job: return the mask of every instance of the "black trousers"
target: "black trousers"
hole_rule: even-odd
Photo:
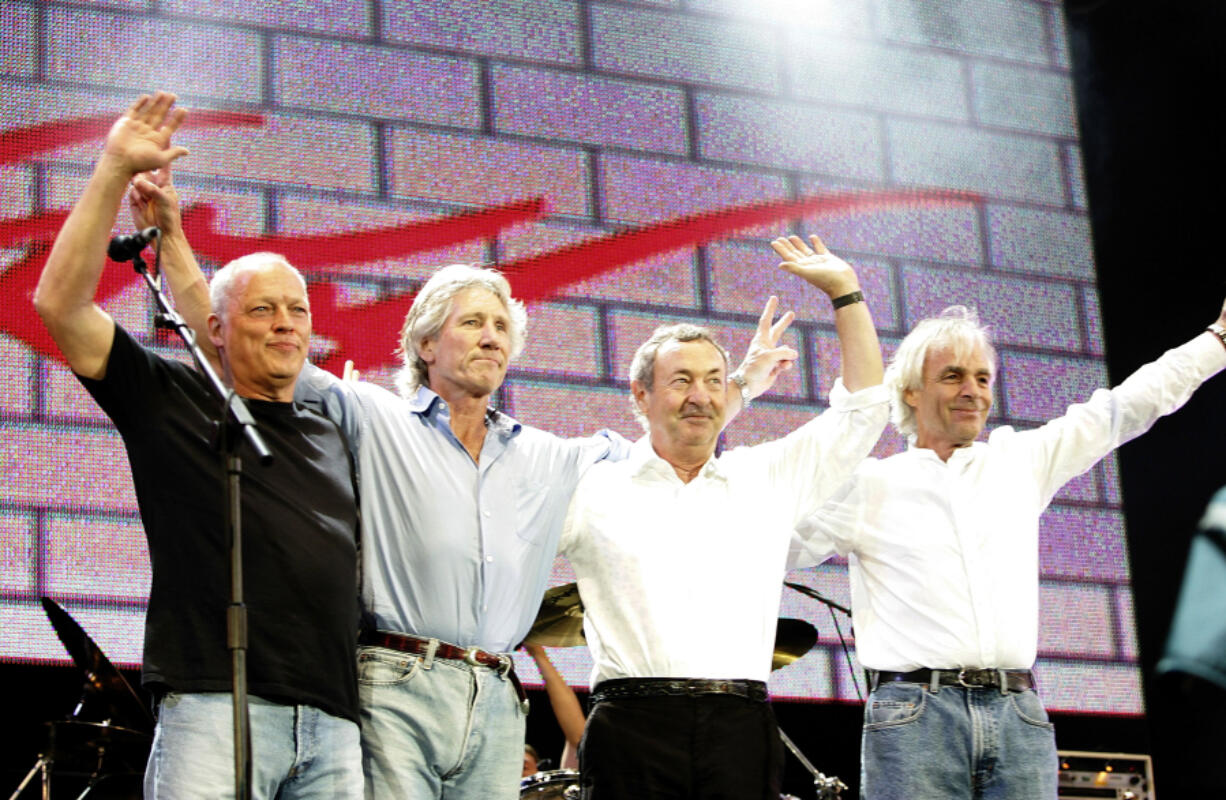
[[[783,747],[770,703],[730,695],[710,694],[690,696],[658,696],[623,698],[598,702],[590,713],[579,751],[583,800],[779,800],[783,762]]]

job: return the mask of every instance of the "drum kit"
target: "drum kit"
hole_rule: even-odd
[[[568,647],[586,645],[583,629],[583,605],[575,582],[547,589],[532,629],[525,639],[525,643],[556,647]],[[772,657],[772,671],[786,667],[802,657],[816,644],[818,636],[815,627],[806,621],[782,617],[777,623],[775,646]],[[577,800],[580,796],[579,773],[571,768],[536,773],[521,780],[520,800]],[[787,748],[813,777],[817,800],[838,800],[848,786],[837,777],[824,775],[804,755],[786,734],[780,729],[780,737]],[[780,800],[799,800],[791,795],[783,795]]]
[[[36,777],[40,778],[40,797],[46,800],[51,797],[52,778],[70,785],[77,800],[90,796],[96,799],[140,797],[140,782],[151,743],[154,723],[151,713],[132,687],[80,625],[58,604],[45,596],[41,602],[58,636],[85,679],[79,702],[66,719],[45,722],[46,739],[36,761],[8,800],[17,800]],[[56,796],[66,796],[61,790]]]

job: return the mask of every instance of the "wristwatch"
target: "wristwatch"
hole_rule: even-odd
[[[748,409],[751,405],[751,399],[748,387],[748,382],[744,374],[739,371],[736,371],[729,375],[728,380],[736,385],[739,389],[742,402],[742,410]]]

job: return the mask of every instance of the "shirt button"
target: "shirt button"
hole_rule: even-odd
[[[488,517],[490,516],[490,512],[487,510],[483,510],[482,513],[483,516]]]
[[[488,562],[492,562],[494,560],[493,557],[494,556],[486,556],[486,559],[484,559]]]

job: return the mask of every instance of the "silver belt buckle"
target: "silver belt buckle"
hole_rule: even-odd
[[[471,647],[466,649],[465,653],[463,657],[464,662],[474,666],[484,666],[477,660],[477,656],[480,651],[480,649],[476,647]]]
[[[967,667],[959,670],[957,678],[959,685],[964,688],[981,688],[978,684],[967,683],[965,679],[965,675],[968,671]]]

